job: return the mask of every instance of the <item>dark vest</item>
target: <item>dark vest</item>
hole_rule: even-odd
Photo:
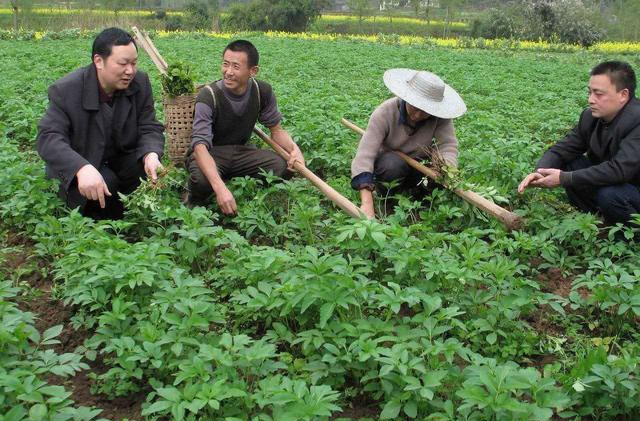
[[[205,87],[201,89],[197,97],[196,102],[201,102],[207,104],[214,111],[215,115],[212,124],[213,139],[212,146],[233,145],[241,145],[247,143],[251,136],[253,128],[258,120],[259,115],[267,99],[271,94],[271,86],[265,82],[252,79],[249,82],[250,95],[246,111],[240,115],[236,115],[230,102],[225,96],[222,90],[217,85],[215,81],[208,86],[213,90],[213,97],[210,90]]]

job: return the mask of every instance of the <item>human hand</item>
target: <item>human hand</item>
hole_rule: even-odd
[[[99,201],[100,207],[104,209],[106,205],[105,195],[108,196],[112,196],[101,174],[94,166],[87,164],[82,167],[76,174],[78,185],[78,190],[82,196],[90,200],[95,200]]]
[[[237,212],[237,206],[234,197],[228,188],[224,185],[215,190],[216,199],[217,203],[224,214],[229,215],[235,215]]]
[[[554,188],[560,186],[560,178],[561,170],[552,168],[540,168],[536,171],[544,177],[534,180],[531,184],[537,186],[535,187]]]
[[[360,210],[366,215],[368,219],[375,219],[375,213],[374,206],[373,202],[363,202],[361,205]]]
[[[531,173],[525,177],[518,187],[518,193],[522,194],[525,190],[530,184],[534,186],[536,186],[534,183],[535,181],[543,178],[543,175],[537,172],[533,172],[535,173]]]
[[[298,144],[294,144],[294,148],[293,149],[290,153],[289,155],[289,159],[287,163],[287,166],[289,170],[294,170],[294,163],[297,161],[301,163],[303,165],[305,165],[305,161],[301,151],[297,145]]]
[[[157,172],[163,169],[163,167],[159,160],[158,154],[154,152],[149,152],[151,153],[146,154],[144,158],[144,170],[147,176],[151,178],[152,182],[156,182],[158,177]]]

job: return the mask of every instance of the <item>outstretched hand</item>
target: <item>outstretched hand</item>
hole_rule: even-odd
[[[106,205],[106,196],[111,196],[111,194],[104,179],[98,170],[92,165],[86,163],[76,174],[78,185],[78,190],[82,196],[90,200],[95,200],[99,202],[101,208],[104,209]]]
[[[541,168],[532,173],[531,173],[525,177],[518,187],[518,191],[521,195],[530,185],[531,187],[554,188],[560,186],[560,176],[561,170],[550,168]]]

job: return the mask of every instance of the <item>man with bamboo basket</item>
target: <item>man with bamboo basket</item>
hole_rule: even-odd
[[[189,173],[188,205],[207,205],[212,193],[223,214],[232,215],[237,213],[237,206],[234,196],[224,182],[234,177],[250,176],[257,177],[263,171],[271,171],[274,175],[286,178],[290,177],[293,164],[297,161],[304,164],[303,155],[291,137],[280,125],[282,116],[278,109],[275,96],[269,84],[255,79],[258,72],[259,53],[250,41],[238,40],[232,42],[224,49],[221,68],[222,78],[200,90],[196,100],[191,146],[186,160]],[[289,154],[288,162],[272,151],[260,149],[248,143],[255,125],[258,121],[269,129],[273,140]]]

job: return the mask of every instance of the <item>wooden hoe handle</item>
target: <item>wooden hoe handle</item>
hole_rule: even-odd
[[[523,222],[521,217],[503,208],[491,201],[474,192],[460,189],[450,189],[456,194],[472,205],[477,207],[494,217],[504,224],[507,229],[512,230],[516,230],[522,227]],[[437,182],[441,183],[441,176],[437,171],[424,165],[402,152],[393,151],[398,155],[409,165],[429,178]],[[341,121],[344,125],[360,135],[364,135],[364,130],[357,126],[353,123],[346,119],[342,118]]]
[[[334,203],[352,217],[357,218],[366,217],[360,208],[343,196],[311,171],[302,163],[296,160],[293,165],[293,166],[296,171],[306,178],[313,184]],[[288,161],[289,159],[289,153],[284,150],[281,146],[274,141],[265,133],[257,127],[254,127],[253,131],[264,141],[268,144],[284,159]]]

